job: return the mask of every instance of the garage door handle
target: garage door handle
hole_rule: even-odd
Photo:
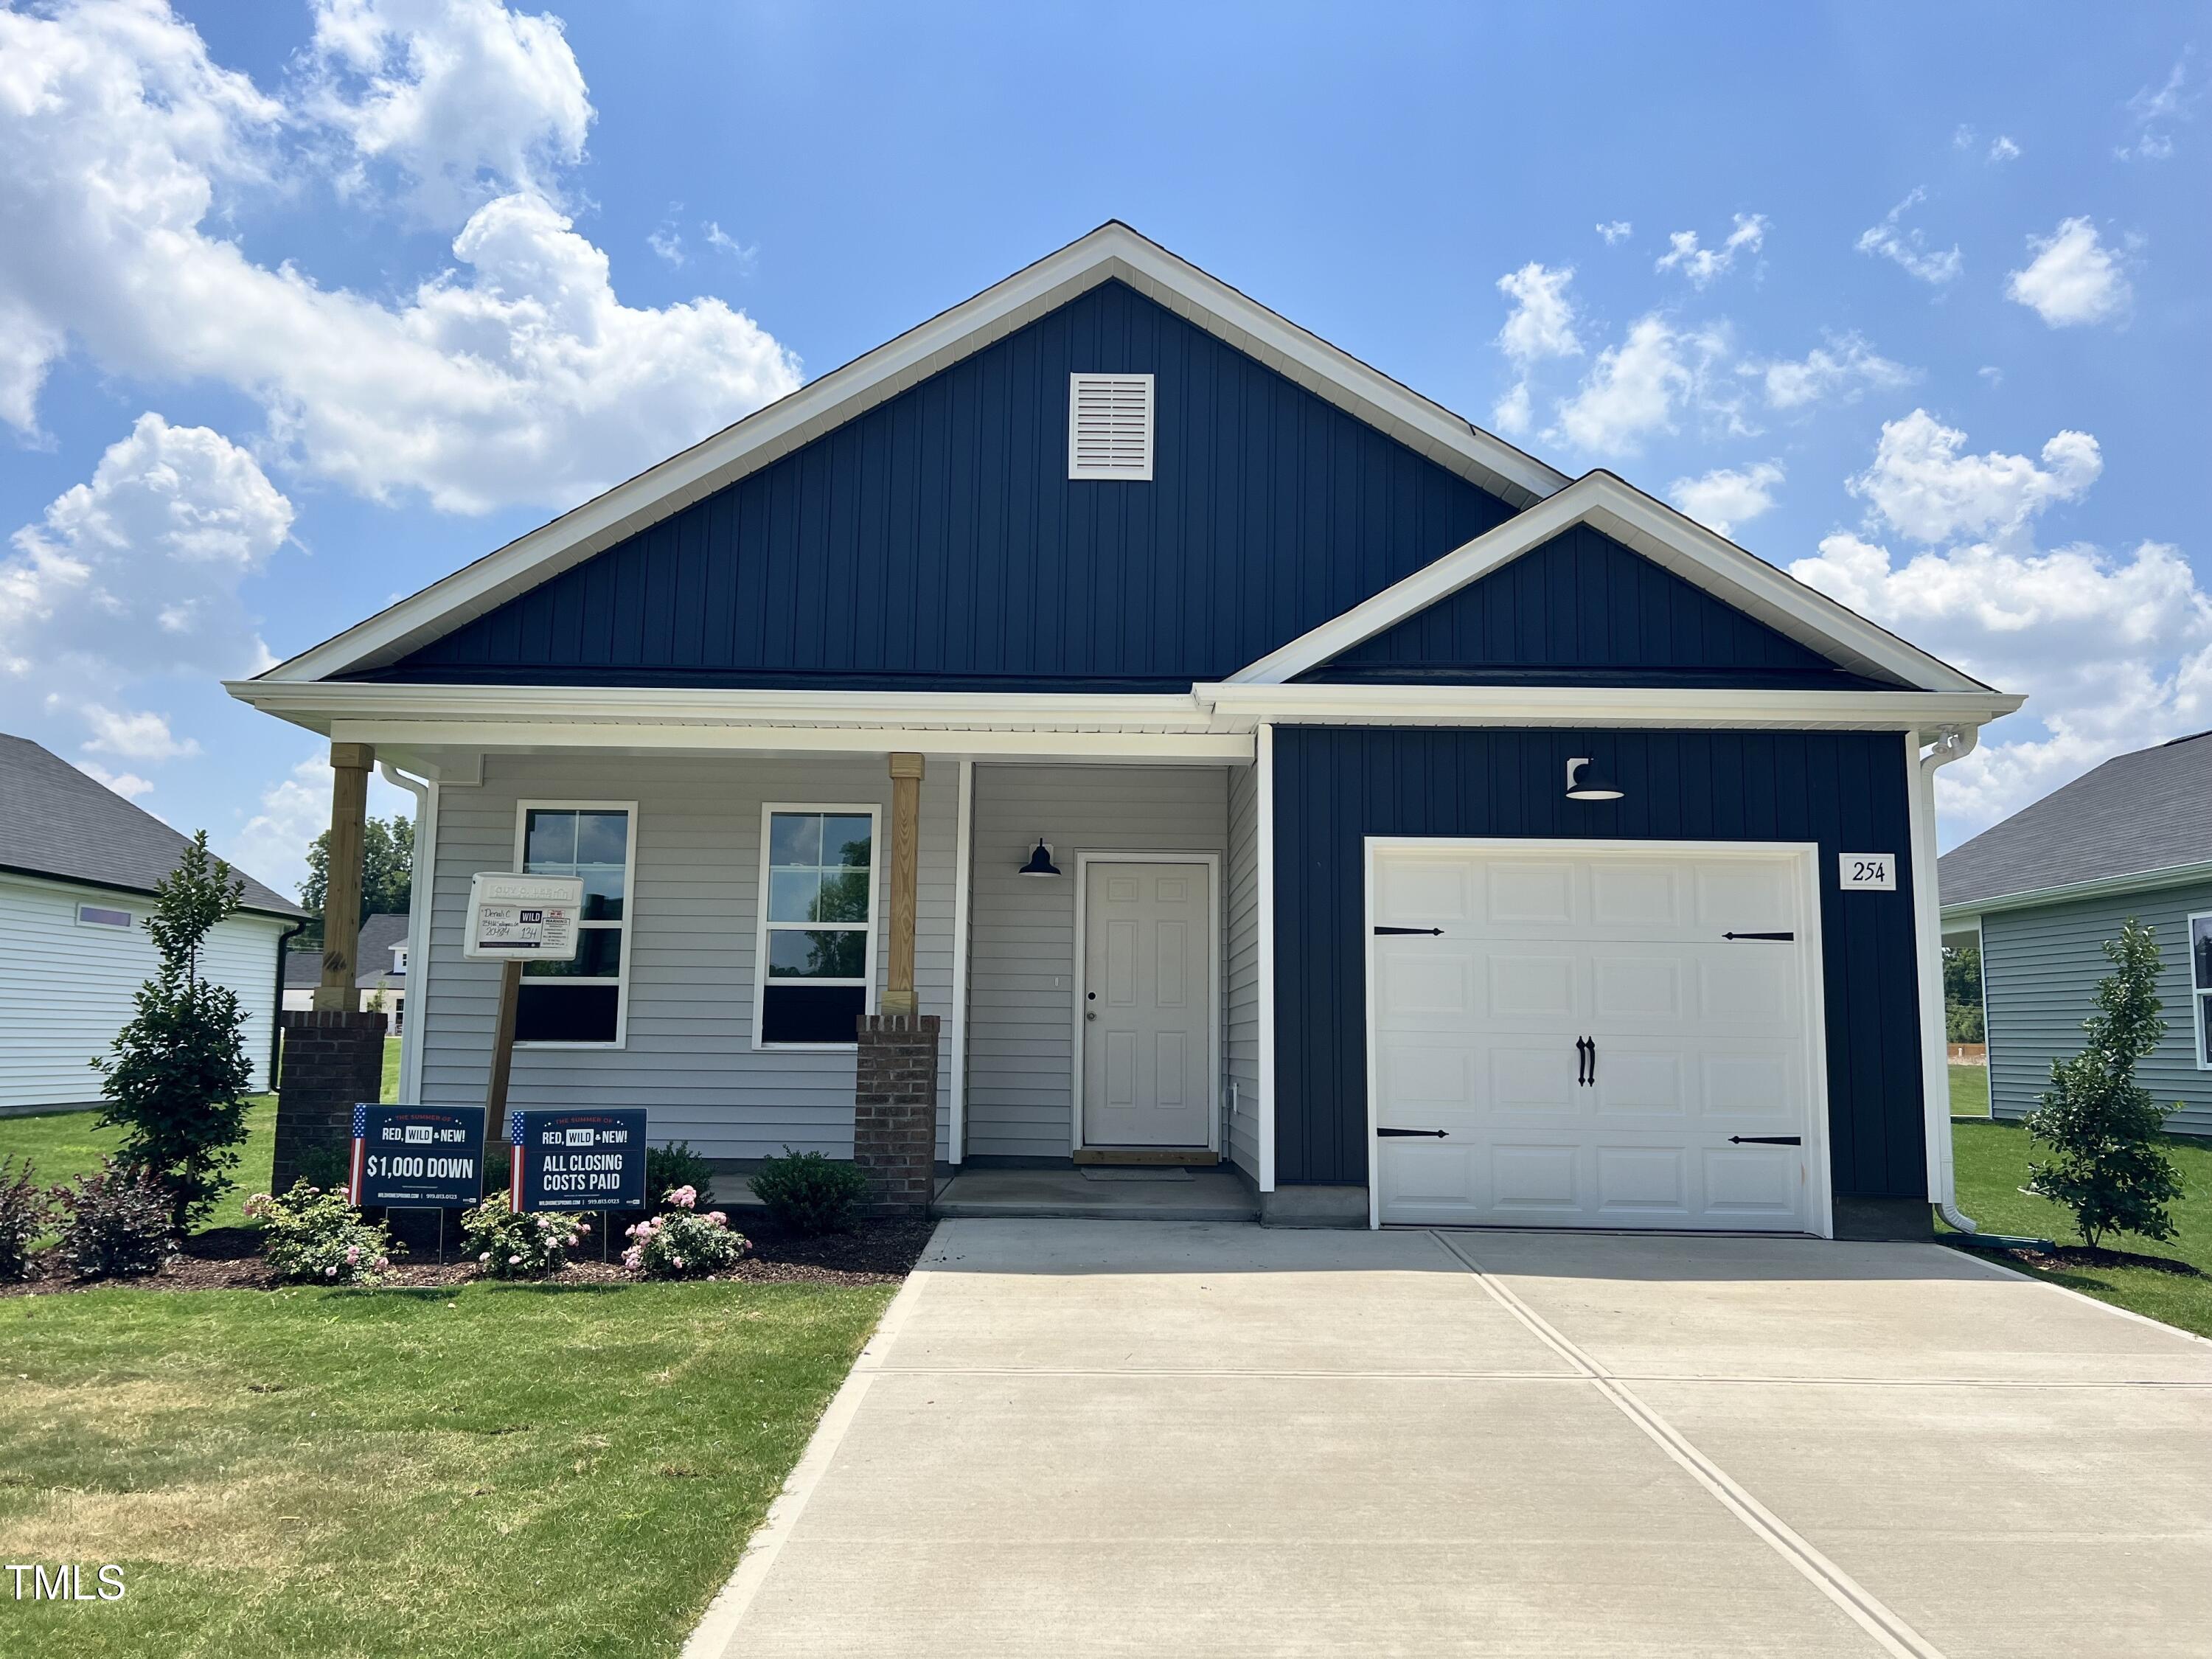
[[[1729,1136],[1730,1144],[1745,1144],[1788,1146],[1802,1146],[1802,1137],[1796,1135],[1778,1135],[1774,1136]]]
[[[1723,934],[1725,940],[1753,940],[1793,941],[1795,937],[1793,932],[1729,932]]]
[[[1423,1129],[1378,1127],[1375,1132],[1379,1138],[1406,1138],[1413,1137],[1447,1138],[1448,1132],[1441,1129]]]
[[[1441,936],[1443,931],[1439,927],[1425,928],[1379,925],[1373,927],[1372,931],[1375,935],[1418,935]]]

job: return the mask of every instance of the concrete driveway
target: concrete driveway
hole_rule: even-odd
[[[708,1656],[955,1655],[1623,1655],[2192,1656],[2212,1652],[2212,1346],[1932,1246],[1467,1232],[1295,1233],[1227,1224],[963,1220],[945,1223],[691,1650]]]

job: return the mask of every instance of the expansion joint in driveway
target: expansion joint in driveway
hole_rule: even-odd
[[[1850,1576],[1772,1513],[1686,1438],[1620,1376],[1612,1372],[1559,1331],[1476,1261],[1455,1237],[1434,1231],[1431,1236],[1474,1277],[1486,1294],[1589,1382],[1750,1531],[1773,1550],[1897,1659],[1945,1659],[1941,1650]]]

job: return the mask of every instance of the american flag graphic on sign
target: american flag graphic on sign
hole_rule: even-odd
[[[351,1151],[348,1194],[349,1201],[356,1206],[360,1204],[363,1171],[368,1109],[365,1103],[356,1103],[353,1108]]]
[[[509,1136],[512,1147],[509,1200],[511,1211],[520,1214],[522,1208],[525,1183],[525,1116],[519,1111],[513,1111],[509,1118]]]

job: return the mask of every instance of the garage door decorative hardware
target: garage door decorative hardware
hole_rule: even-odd
[[[1725,940],[1753,940],[1793,941],[1795,937],[1793,932],[1729,932],[1723,934]]]
[[[1440,1139],[1447,1138],[1448,1132],[1442,1129],[1419,1129],[1382,1127],[1378,1127],[1376,1131],[1376,1136],[1390,1138],[1426,1137]]]
[[[1596,1047],[1594,1039],[1585,1036],[1578,1038],[1576,1044],[1578,1055],[1578,1085],[1594,1086]]]
[[[1785,1146],[1802,1146],[1802,1138],[1796,1135],[1748,1136],[1732,1136],[1729,1138],[1731,1144],[1741,1145],[1746,1144]]]
[[[1443,930],[1439,927],[1426,928],[1377,925],[1372,928],[1375,935],[1419,935],[1441,936]]]

